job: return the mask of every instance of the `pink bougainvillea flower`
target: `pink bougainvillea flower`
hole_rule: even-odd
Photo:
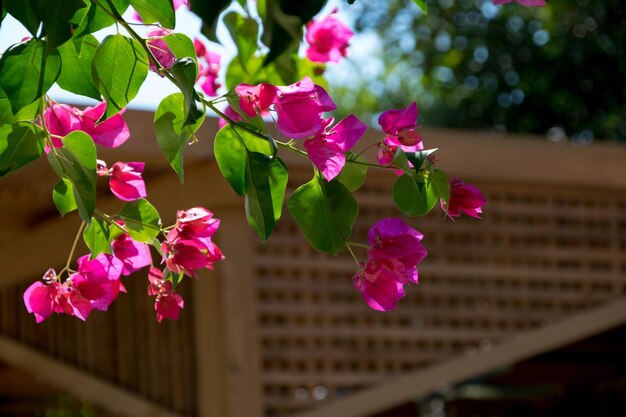
[[[204,268],[213,269],[212,264],[225,258],[217,246],[213,243],[211,238],[219,226],[220,221],[213,217],[213,213],[203,207],[196,207],[188,210],[177,211],[177,221],[174,228],[168,232],[166,239],[162,244],[162,249],[167,267],[173,272],[178,273],[182,272],[189,276],[196,277],[196,270]]]
[[[311,139],[304,142],[305,147],[311,160],[329,182],[339,174],[345,164],[345,153],[351,149],[365,133],[367,126],[354,115],[350,115],[331,128],[327,128],[333,121],[332,117],[323,121],[321,130]]]
[[[80,118],[81,112],[76,108],[66,105],[53,103],[52,106],[46,108],[43,113],[43,117],[46,127],[51,134],[52,142],[55,148],[61,147],[63,146],[61,138],[73,131],[77,130],[81,130],[82,126],[81,117]],[[48,143],[46,144],[46,153],[50,151]]]
[[[122,116],[126,109],[123,109],[117,114],[96,125],[97,120],[104,114],[106,107],[106,103],[102,102],[93,107],[86,107],[82,113],[82,130],[91,136],[94,142],[105,147],[114,148],[120,146],[131,136],[127,125]]]
[[[172,282],[164,280],[162,277],[162,273],[158,268],[151,267],[149,273],[149,280],[148,295],[156,296],[155,307],[157,321],[160,323],[163,318],[177,320],[179,316],[180,309],[184,308],[184,301],[182,297],[173,291]]]
[[[530,7],[545,6],[546,4],[546,0],[493,0],[493,4],[495,5],[499,5],[504,4],[515,2],[523,6]]]
[[[170,68],[176,60],[176,58],[163,38],[171,33],[161,29],[155,29],[146,34],[146,38],[149,38],[146,43],[149,48],[161,67],[166,68]],[[150,70],[158,74],[159,76],[164,77],[164,74],[161,74],[155,64],[150,59]]]
[[[127,234],[122,234],[111,243],[113,255],[123,263],[122,275],[127,276],[151,264],[152,261],[149,248],[146,243],[136,242]]]
[[[147,196],[145,184],[142,175],[145,165],[143,162],[116,162],[109,171],[106,168],[106,164],[102,161],[98,160],[97,167],[97,173],[101,176],[110,176],[109,186],[113,194],[121,200],[126,201],[133,201]]]
[[[336,106],[328,94],[322,87],[315,85],[309,77],[305,77],[304,79],[294,84],[283,87],[277,87],[278,93],[275,102],[275,109],[278,116],[277,125],[282,134],[290,138],[297,139],[306,139],[316,134],[322,127],[322,113],[334,110]]]
[[[89,261],[89,255],[83,256],[77,259],[78,267],[77,272],[71,275],[70,278],[72,285],[80,294],[83,297],[91,302],[91,308],[97,310],[106,311],[111,303],[116,299],[120,291],[124,291],[120,278],[123,267],[123,262],[111,255],[105,254],[101,254]]]
[[[405,297],[405,292],[402,284],[395,280],[393,276],[385,271],[372,268],[369,263],[354,275],[353,280],[354,288],[361,292],[364,299],[370,308],[379,311],[387,311],[396,308],[399,299]]]
[[[382,128],[386,135],[379,147],[379,151],[377,156],[378,160],[381,165],[389,165],[393,159],[399,147],[406,152],[414,152],[423,149],[422,138],[416,131],[418,114],[417,106],[414,102],[407,107],[400,109],[394,109],[383,112],[379,117],[378,122]]]
[[[216,81],[219,75],[221,58],[219,54],[209,50],[206,47],[200,40],[196,39],[195,38],[194,43],[199,62],[198,63],[199,69],[197,82],[199,82],[202,89],[208,96],[214,97],[218,95],[217,91],[222,85]]]
[[[42,278],[44,282],[38,281],[28,287],[23,296],[24,301],[28,312],[34,314],[37,324],[49,317],[53,311],[58,314],[62,313],[72,315],[77,317],[84,321],[91,311],[91,306],[90,302],[81,296],[77,291],[73,290],[69,281],[62,284],[57,281],[56,272],[50,268]]]
[[[307,58],[314,62],[338,62],[341,58],[346,56],[349,43],[354,34],[346,25],[337,19],[332,14],[319,20],[314,20],[307,25],[306,40],[309,44],[306,54]]]
[[[480,214],[482,213],[482,207],[486,204],[487,200],[479,189],[474,185],[465,183],[457,176],[451,178],[449,183],[450,193],[449,203],[446,205],[444,201],[441,201],[441,207],[450,218],[459,217],[462,212],[474,218],[480,218]]]
[[[374,309],[384,311],[395,308],[398,299],[404,296],[403,285],[411,283],[418,284],[417,264],[421,262],[428,253],[421,243],[423,235],[400,219],[389,218],[378,221],[370,230],[368,234],[369,245],[368,254],[368,261],[354,277],[355,288],[359,290],[370,307]]]
[[[254,117],[258,114],[265,115],[269,110],[269,108],[275,100],[277,95],[277,88],[274,86],[266,83],[262,83],[256,86],[245,84],[240,84],[235,88],[235,92],[239,95],[240,99],[239,103],[241,110],[249,116]]]

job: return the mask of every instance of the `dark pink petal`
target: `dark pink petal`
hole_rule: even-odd
[[[90,301],[81,296],[77,291],[73,291],[69,293],[68,303],[72,310],[72,315],[73,315],[84,321],[86,320],[90,313],[92,308]]]
[[[276,105],[276,109],[278,116],[277,125],[282,134],[289,138],[296,139],[306,139],[316,134],[320,129],[322,125],[321,113],[318,105],[309,98],[305,98],[294,100],[280,100]]]
[[[353,32],[345,25],[331,15],[323,19],[311,22],[307,28],[306,39],[309,44],[306,54],[308,59],[315,62],[338,62],[341,58],[347,54],[348,41],[353,37]]]
[[[363,272],[358,272],[353,278],[354,287],[361,292],[364,299],[370,308],[380,311],[388,311],[396,308],[399,299],[405,296],[405,293],[402,284],[398,282],[391,276],[387,274],[379,274],[375,280],[371,281],[363,276]]]
[[[129,235],[123,234],[112,242],[112,250],[115,257],[122,261],[123,264],[122,275],[127,276],[151,264],[151,257],[149,248],[147,244],[134,241]]]
[[[180,309],[184,308],[184,301],[180,295],[175,293],[168,295],[166,294],[159,296],[155,302],[155,309],[158,322],[161,322],[163,318],[174,320],[178,320]]]
[[[126,163],[122,162],[116,162],[112,167],[111,171],[110,188],[115,196],[124,201],[133,201],[147,196],[145,184],[141,175],[145,165],[143,162],[130,162]]]
[[[88,107],[83,111],[82,130],[89,134],[95,142],[103,146],[113,148],[122,145],[130,136],[128,127],[122,116],[124,110],[104,121],[96,126],[96,121],[103,115],[106,108],[106,103],[102,102],[94,107]]]
[[[186,210],[179,210],[177,213],[177,229],[187,236],[190,237],[211,237],[217,230],[220,224],[220,220],[213,217],[213,213],[205,208],[201,207],[196,207]]]
[[[313,139],[307,140],[304,143],[309,158],[329,182],[339,174],[345,164],[345,155],[340,145],[332,141],[325,139],[321,136],[317,135]]]
[[[413,128],[416,126],[418,114],[416,102],[413,102],[407,107],[400,109],[395,109],[386,111],[381,114],[378,120],[379,123],[385,133],[393,135],[397,135],[400,130]]]
[[[240,99],[239,106],[249,117],[254,117],[258,114],[261,114],[268,111],[269,108],[276,98],[277,90],[273,85],[262,83],[260,85],[254,86],[246,84],[241,84],[234,88]]]
[[[442,207],[450,217],[459,217],[461,212],[463,212],[472,217],[479,218],[482,211],[482,207],[486,204],[487,200],[479,189],[474,185],[465,183],[458,177],[453,177],[450,181],[450,198],[447,207],[442,201]]]
[[[37,281],[28,287],[24,293],[23,297],[26,308],[29,313],[34,313],[37,324],[49,317],[53,310],[53,296],[51,293],[51,288],[40,281]]]
[[[161,29],[155,29],[146,34],[146,38],[150,38],[146,42],[149,49],[157,60],[161,67],[166,68],[170,68],[176,60],[176,58],[163,38],[171,33]],[[150,60],[150,70],[157,73],[159,76],[164,77],[164,75],[159,73],[155,64]]]
[[[349,151],[360,139],[368,127],[354,115],[349,115],[328,131],[326,135],[328,140],[331,140],[338,145],[341,150],[345,152]]]
[[[154,267],[150,267],[148,275],[149,282],[148,291],[148,295],[153,296],[158,295],[160,286],[164,281],[162,277],[162,271]]]
[[[423,239],[423,234],[412,228],[401,219],[397,218],[388,218],[380,220],[371,227],[368,233],[368,239],[371,245],[372,245],[382,240],[400,235],[407,235],[412,236],[419,241]]]
[[[52,106],[45,109],[43,113],[43,117],[46,127],[51,134],[56,135],[51,137],[54,147],[63,147],[62,139],[54,136],[59,136],[63,137],[71,132],[77,130],[81,130],[82,126],[80,117],[81,113],[78,109],[70,106],[59,104],[53,104]],[[46,152],[49,152],[49,147],[46,143]]]
[[[196,38],[195,38],[193,42],[195,50],[197,57],[203,57],[205,56],[207,51],[206,47],[202,41]]]
[[[88,259],[88,255],[82,257],[77,260],[78,266],[78,272],[71,276],[72,285],[79,292],[81,296],[89,300],[93,309],[105,311],[112,302],[117,298],[121,285],[120,276],[123,268],[123,264],[119,259],[107,254],[101,254],[92,260]]]
[[[215,97],[218,95],[217,91],[221,86],[222,85],[216,82],[217,76],[210,74],[206,76],[205,80],[201,85],[202,90],[209,96],[211,97]]]

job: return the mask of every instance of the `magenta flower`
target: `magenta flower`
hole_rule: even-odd
[[[172,282],[163,279],[161,271],[157,268],[151,267],[149,273],[149,280],[148,295],[152,295],[156,296],[154,308],[155,308],[157,321],[160,323],[163,318],[177,320],[179,316],[180,309],[184,308],[184,301],[182,297],[173,291]]]
[[[307,58],[314,62],[338,62],[341,58],[346,56],[349,43],[354,34],[346,25],[337,19],[332,14],[322,19],[312,21],[307,25],[306,40],[309,44],[306,54]]]
[[[46,127],[52,136],[51,137],[55,149],[63,146],[61,138],[73,131],[82,129],[81,112],[76,108],[66,105],[53,103],[51,107],[47,107],[43,112],[43,118]],[[46,153],[50,151],[48,143],[46,145]]]
[[[57,281],[56,273],[53,269],[49,269],[43,277],[44,282],[38,281],[28,287],[23,296],[24,302],[29,313],[33,313],[38,324],[50,316],[52,312],[73,315],[85,321],[91,310],[91,303],[87,300],[79,293],[73,289],[69,281],[62,284]]]
[[[149,38],[146,43],[149,48],[161,67],[166,68],[170,68],[176,60],[176,58],[163,38],[171,33],[161,29],[155,29],[146,34],[146,38]],[[164,77],[164,74],[161,74],[155,64],[150,59],[150,70],[158,74],[159,76]]]
[[[290,138],[297,139],[305,139],[314,135],[322,129],[322,113],[334,110],[336,106],[328,94],[322,87],[315,85],[309,77],[305,77],[304,79],[294,84],[284,87],[277,87],[278,91],[277,97],[275,101],[275,109],[278,116],[277,125],[282,134]]]
[[[146,243],[136,242],[127,234],[122,234],[112,242],[112,251],[114,256],[122,262],[123,266],[121,275],[127,276],[149,265],[151,265],[152,261],[149,247]]]
[[[493,0],[493,4],[495,5],[499,5],[504,4],[515,2],[523,6],[530,7],[545,6],[547,1],[543,0]]]
[[[263,115],[268,113],[270,107],[276,99],[277,93],[277,89],[275,86],[264,83],[254,86],[246,84],[241,84],[235,87],[235,92],[239,95],[240,99],[239,104],[244,113],[251,117],[255,117],[258,114]]]
[[[72,285],[80,294],[83,297],[91,302],[91,308],[97,310],[106,311],[111,303],[116,299],[120,291],[125,291],[120,279],[123,267],[123,262],[111,255],[105,254],[101,254],[92,260],[89,260],[89,255],[82,256],[77,260],[78,266],[77,272],[71,275],[70,278]]]
[[[109,171],[106,168],[106,162],[99,160],[97,173],[101,176],[110,176],[109,186],[113,194],[121,200],[126,201],[133,201],[147,196],[144,180],[141,175],[146,164],[142,162],[116,162]]]
[[[178,273],[182,272],[189,276],[196,277],[196,270],[204,268],[213,269],[213,263],[225,259],[218,247],[213,243],[211,238],[221,222],[213,217],[213,213],[203,207],[197,207],[177,212],[177,221],[174,228],[168,232],[167,238],[162,244],[162,249],[167,267],[173,272]]]
[[[369,245],[367,262],[353,278],[355,288],[359,290],[370,307],[377,310],[386,311],[395,308],[399,299],[405,295],[403,285],[411,283],[418,284],[417,266],[428,253],[421,243],[423,235],[400,219],[388,218],[379,221],[371,228],[368,234]]]
[[[474,218],[480,218],[480,214],[482,213],[482,207],[486,204],[487,200],[481,192],[475,185],[464,183],[460,178],[455,176],[449,181],[450,193],[449,203],[447,204],[443,201],[441,201],[441,207],[450,218],[459,217],[462,212]]]
[[[327,128],[333,121],[332,117],[323,121],[321,130],[311,139],[305,141],[304,145],[311,160],[329,182],[341,172],[346,160],[345,153],[351,149],[365,133],[367,126],[363,123],[354,115],[350,115],[331,128]]]
[[[104,114],[106,107],[106,103],[102,102],[94,107],[86,107],[82,113],[82,130],[91,136],[94,142],[105,147],[114,148],[123,144],[130,136],[128,127],[122,116],[126,109],[123,109],[117,114],[96,125],[96,121]]]
[[[386,111],[381,114],[378,121],[386,135],[382,142],[377,156],[378,160],[381,165],[389,165],[393,159],[398,148],[408,152],[414,152],[423,149],[422,139],[420,135],[415,131],[418,117],[417,104],[414,102],[407,107],[400,109],[395,109]]]
[[[199,82],[202,89],[208,96],[214,97],[218,95],[217,90],[222,86],[217,81],[220,69],[221,56],[217,53],[207,50],[206,46],[198,39],[194,39],[194,45],[198,59],[199,72],[197,82]]]

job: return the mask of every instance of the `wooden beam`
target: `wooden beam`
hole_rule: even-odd
[[[28,371],[41,380],[52,384],[65,391],[122,416],[135,417],[182,417],[181,415],[161,408],[140,397],[77,369],[64,364],[53,358],[49,357],[0,335],[0,359],[12,366]]]
[[[315,409],[297,414],[296,417],[363,417],[377,413],[428,394],[441,388],[452,385],[501,367],[509,366],[521,360],[547,352],[626,323],[626,296],[611,303],[566,319],[560,322],[515,337],[496,346],[488,351],[481,351],[473,355],[457,358],[403,375],[380,385],[365,389],[344,399],[340,399]]]

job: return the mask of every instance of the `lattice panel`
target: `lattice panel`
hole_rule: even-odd
[[[147,281],[145,272],[125,278],[124,283],[128,290],[128,294],[121,294],[106,313],[93,311],[86,322],[63,315],[54,315],[36,326],[33,315],[26,313],[22,296],[27,284],[18,287],[1,289],[0,294],[0,333],[32,347],[61,361],[107,380],[168,409],[187,415],[197,415],[197,400],[195,368],[193,299],[191,285],[182,285],[178,288],[185,300],[185,308],[176,323],[165,319],[161,324],[156,323],[152,297],[147,296]]]
[[[473,355],[479,350],[488,350],[502,339],[603,302],[626,292],[626,198],[617,191],[592,189],[502,184],[477,182],[489,200],[482,222],[464,217],[456,221],[445,220],[439,209],[427,217],[408,220],[410,224],[424,234],[429,254],[419,269],[420,286],[407,286],[407,294],[394,312],[380,313],[370,310],[353,288],[351,279],[357,265],[347,253],[336,257],[319,254],[307,245],[298,228],[285,211],[281,223],[268,242],[257,246],[256,268],[264,396],[267,415],[280,416],[321,403],[404,371],[419,368],[458,354]],[[368,189],[357,193],[361,208],[353,238],[365,242],[369,227],[381,218],[399,215],[389,198],[390,184],[386,178],[378,180],[372,175]],[[295,184],[309,180],[300,173],[290,173]]]

